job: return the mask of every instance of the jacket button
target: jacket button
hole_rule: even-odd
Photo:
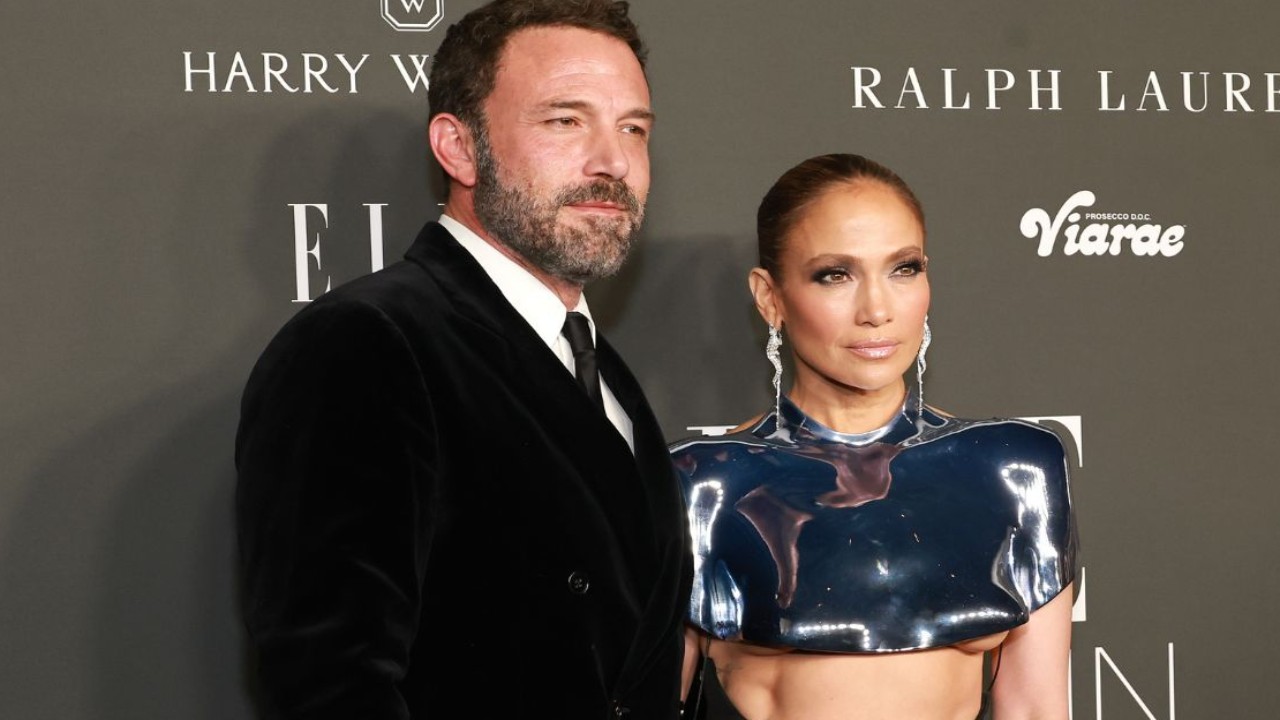
[[[589,579],[586,573],[581,571],[573,571],[568,577],[567,582],[570,592],[578,595],[582,595],[586,594],[589,588]]]

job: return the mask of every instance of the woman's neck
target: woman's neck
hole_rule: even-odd
[[[901,380],[887,387],[872,391],[833,385],[822,381],[808,382],[798,377],[788,395],[793,404],[807,415],[828,428],[843,433],[855,434],[868,432],[884,426],[902,409],[906,394],[906,383]]]

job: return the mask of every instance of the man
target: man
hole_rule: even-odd
[[[444,218],[426,226],[402,262],[325,294],[286,325],[259,360],[246,389],[237,444],[237,505],[246,617],[271,718],[671,718],[677,716],[681,627],[690,581],[683,509],[657,424],[630,372],[593,326],[581,288],[619,267],[641,221],[648,182],[647,140],[653,121],[640,41],[624,4],[605,0],[499,0],[466,16],[444,39],[431,74],[429,142],[450,183]]]

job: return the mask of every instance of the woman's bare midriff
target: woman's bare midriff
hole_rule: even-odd
[[[1008,633],[1002,633],[943,648],[909,652],[881,654],[809,653],[775,649],[742,643],[712,640],[705,650],[715,664],[719,681],[739,713],[749,720],[973,720],[981,707],[983,653],[998,646]]]

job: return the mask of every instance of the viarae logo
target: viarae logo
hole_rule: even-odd
[[[381,12],[383,19],[397,31],[410,32],[424,32],[431,31],[443,20],[444,10],[444,0],[381,0]]]
[[[1078,209],[1092,207],[1096,200],[1095,194],[1087,190],[1080,190],[1069,197],[1053,217],[1042,208],[1034,208],[1023,214],[1019,228],[1025,238],[1038,239],[1037,254],[1042,257],[1050,256],[1058,245],[1059,235],[1066,237],[1061,246],[1061,254],[1068,256],[1079,254],[1088,256],[1119,255],[1127,248],[1134,256],[1153,256],[1173,257],[1182,251],[1186,225],[1163,225],[1152,223],[1150,213],[1111,212],[1107,213],[1093,212],[1081,213]]]

